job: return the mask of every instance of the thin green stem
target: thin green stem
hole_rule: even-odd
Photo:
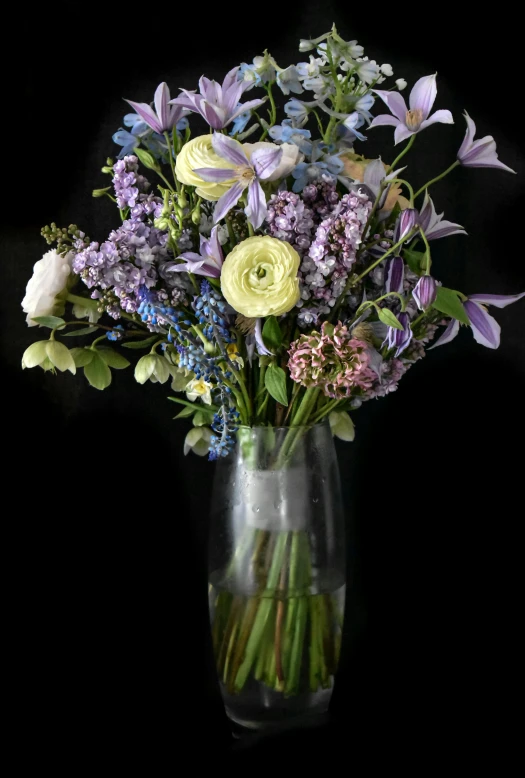
[[[395,244],[358,276],[354,278],[350,277],[344,290],[342,296],[346,294],[351,285],[355,285],[370,272],[388,256],[398,249],[408,238],[408,235],[403,238]]]
[[[172,174],[174,180],[175,186],[178,192],[180,191],[180,184],[177,178],[175,170],[175,163],[172,152],[171,147],[171,143],[169,133],[165,130],[164,135],[166,140],[168,148],[168,152]]]
[[[428,240],[423,230],[420,227],[420,234],[423,241],[425,245],[426,255],[426,275],[430,275],[431,255],[430,248]]]
[[[406,146],[405,147],[391,165],[390,167],[393,172],[396,167],[401,160],[408,152],[411,148],[415,140],[416,136],[414,133],[410,138]]]
[[[418,197],[424,190],[429,188],[430,186],[443,178],[447,175],[460,164],[459,160],[455,160],[446,170],[439,175],[429,181],[424,185],[415,193],[414,198]]]

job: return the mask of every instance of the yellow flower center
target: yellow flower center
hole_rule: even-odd
[[[206,394],[208,390],[208,385],[206,381],[202,378],[192,385],[192,391],[193,391],[200,395]]]
[[[238,170],[237,176],[241,183],[248,186],[255,177],[255,173],[252,167],[243,167]]]
[[[260,290],[265,290],[274,283],[274,268],[270,263],[264,262],[259,262],[251,270],[249,274],[249,282],[251,287]]]
[[[406,114],[406,118],[405,123],[408,129],[413,131],[417,131],[420,127],[423,120],[423,111],[420,109],[416,109],[412,110],[408,110]]]

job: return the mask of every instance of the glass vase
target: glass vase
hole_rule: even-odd
[[[269,427],[239,428],[234,452],[217,463],[212,503],[209,564],[209,605],[215,661],[226,711],[231,720],[245,727],[258,728],[284,721],[306,713],[326,711],[330,699],[340,651],[345,593],[345,556],[344,529],[338,465],[328,421],[309,427],[275,428]]]

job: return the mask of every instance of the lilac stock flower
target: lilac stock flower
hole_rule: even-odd
[[[511,168],[499,161],[495,142],[492,136],[487,136],[477,140],[473,140],[476,133],[476,125],[466,111],[464,115],[467,125],[467,129],[465,137],[457,155],[460,164],[465,167],[493,168],[505,170],[512,173],[516,173]]]
[[[375,117],[369,127],[390,125],[395,127],[395,145],[436,122],[452,124],[453,120],[452,115],[449,110],[439,110],[430,115],[437,94],[436,79],[436,74],[418,79],[411,92],[409,98],[409,110],[404,99],[398,92],[393,91],[373,90],[385,103],[393,115],[385,114]]]
[[[423,205],[419,213],[419,225],[425,234],[426,238],[430,240],[438,239],[456,234],[467,234],[461,225],[443,220],[443,214],[437,215],[432,199],[426,190]]]
[[[404,263],[402,258],[398,256],[394,257],[391,257],[386,260],[385,275],[385,292],[388,293],[393,292],[402,293],[404,282]]]
[[[228,190],[218,201],[215,207],[214,216],[215,223],[219,222],[234,206],[248,187],[246,216],[255,229],[259,228],[266,217],[267,210],[266,197],[259,181],[268,179],[276,169],[280,163],[283,152],[281,148],[261,148],[254,150],[249,160],[240,142],[216,132],[212,136],[212,144],[215,151],[219,156],[232,163],[235,167],[223,169],[215,168],[197,168],[194,172],[206,181],[217,182],[223,182],[235,179],[235,183]]]
[[[394,242],[396,243],[402,240],[409,238],[418,222],[418,214],[416,210],[412,208],[407,208],[401,212],[396,223],[394,235]]]
[[[399,329],[392,327],[388,327],[387,335],[382,345],[382,346],[387,345],[388,349],[396,349],[395,357],[398,357],[409,345],[413,335],[410,325],[410,321],[408,313],[402,312],[398,314],[397,319],[404,329]]]
[[[418,281],[412,292],[412,296],[416,303],[419,310],[424,311],[430,307],[436,299],[437,293],[437,285],[435,279],[428,275],[424,275]]]
[[[478,343],[492,349],[497,349],[500,344],[500,335],[501,329],[499,324],[488,312],[485,305],[493,305],[499,308],[503,308],[525,297],[525,292],[515,295],[504,295],[478,294],[470,295],[463,304],[464,309],[468,317],[474,338]],[[459,332],[460,322],[453,318],[441,336],[431,348],[446,344],[454,339]]]
[[[187,272],[217,278],[220,276],[224,258],[218,235],[219,226],[215,226],[212,231],[209,240],[205,238],[201,233],[200,238],[200,249],[199,253],[191,252],[186,252],[180,255],[179,259],[184,259],[185,263],[171,266],[169,271],[182,272]]]
[[[211,127],[216,130],[222,129],[241,114],[258,107],[263,104],[266,98],[252,100],[243,104],[239,102],[244,90],[249,86],[249,82],[237,80],[237,75],[239,68],[235,67],[227,73],[222,84],[202,76],[199,82],[200,94],[185,89],[181,90],[182,94],[170,101],[171,105],[183,108],[200,114]]]
[[[170,101],[170,92],[167,84],[164,82],[157,87],[154,98],[155,111],[150,105],[126,100],[135,110],[145,123],[155,132],[161,135],[166,131],[171,130],[188,111],[184,109],[184,106],[179,105],[171,106]]]

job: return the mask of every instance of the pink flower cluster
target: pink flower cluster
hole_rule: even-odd
[[[368,391],[377,379],[377,375],[370,366],[370,359],[366,342],[352,336],[347,327],[339,322],[336,326],[324,321],[320,333],[315,331],[307,335],[303,334],[290,345],[288,365],[292,379],[308,388],[315,387],[322,389],[323,393],[332,398],[343,399],[351,396],[359,390]]]

